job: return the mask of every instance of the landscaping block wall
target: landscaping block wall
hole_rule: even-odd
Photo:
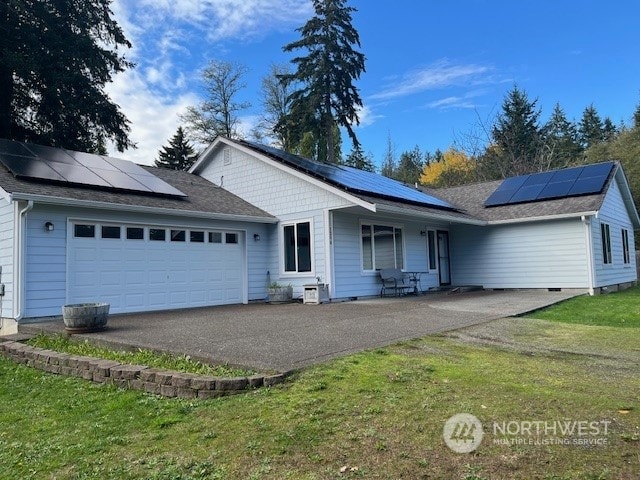
[[[95,382],[113,384],[121,388],[132,389],[168,397],[208,399],[231,394],[242,393],[252,389],[275,385],[284,381],[285,374],[267,375],[258,375],[247,377],[235,377],[231,378],[207,376],[150,368],[143,365],[135,365],[121,364],[115,361],[72,355],[34,347],[16,341],[0,341],[0,354],[18,363],[51,373],[81,378]]]

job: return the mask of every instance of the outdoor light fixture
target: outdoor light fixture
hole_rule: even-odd
[[[426,236],[426,232],[425,230],[421,230],[420,233],[421,236]]]
[[[255,234],[253,235],[254,241],[258,242],[256,241],[260,241],[260,236],[259,234]]]
[[[54,224],[51,222],[49,221],[44,224],[44,230],[48,232],[54,231]]]

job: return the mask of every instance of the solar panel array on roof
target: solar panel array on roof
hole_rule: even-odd
[[[490,207],[546,200],[601,193],[614,167],[614,162],[602,163],[515,177],[505,179],[489,198],[484,203],[485,207]]]
[[[370,172],[342,165],[336,165],[312,161],[299,156],[288,153],[275,148],[247,141],[242,141],[248,146],[308,174],[351,192],[408,202],[415,204],[439,208],[456,210],[453,206],[447,202],[402,184],[392,179]]]
[[[22,143],[4,139],[0,139],[0,161],[17,177],[32,178],[62,183],[93,186],[105,188],[184,197],[184,193],[165,182],[135,163],[109,157],[85,153],[69,151],[51,147]]]

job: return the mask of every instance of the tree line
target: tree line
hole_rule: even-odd
[[[120,152],[135,146],[129,137],[130,124],[118,105],[113,103],[103,89],[116,74],[134,67],[123,52],[132,46],[113,18],[109,0],[18,0],[0,3],[0,110],[0,137],[95,153],[106,153],[106,142],[112,142]],[[559,103],[543,123],[537,101],[516,85],[506,95],[496,119],[488,123],[478,122],[477,128],[455,141],[447,151],[424,152],[417,146],[398,155],[390,135],[379,173],[411,185],[418,183],[438,187],[456,185],[611,159],[622,161],[634,193],[640,193],[640,105],[636,108],[631,125],[615,125],[608,116],[602,117],[593,105],[586,106],[579,121],[569,120]],[[314,15],[297,31],[301,38],[282,47],[284,52],[295,54],[288,65],[274,65],[261,83],[262,117],[250,137],[318,161],[343,164],[370,171],[376,170],[372,153],[366,153],[355,132],[363,104],[355,83],[365,71],[365,55],[359,51],[361,39],[351,22],[355,9],[344,0],[312,0]],[[239,130],[239,114],[251,105],[241,98],[247,68],[240,63],[212,60],[201,74],[206,94],[201,103],[189,107],[181,118],[183,125],[159,152],[156,165],[187,170],[198,154],[193,144],[207,144],[220,134],[235,139],[245,134]],[[353,148],[343,157],[341,132],[346,132]]]

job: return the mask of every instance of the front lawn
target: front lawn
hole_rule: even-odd
[[[630,328],[640,328],[640,285],[620,292],[595,296],[583,296],[572,298],[561,303],[528,315],[536,318],[558,322]]]
[[[510,319],[509,328],[497,321],[445,336],[433,336],[338,359],[303,371],[282,386],[209,401],[168,399],[48,374],[0,359],[0,478],[7,479],[273,479],[425,478],[448,479],[637,479],[640,475],[640,353],[640,329],[625,329],[628,344],[615,341],[619,328],[576,326],[572,338],[579,344],[586,336],[606,350],[607,355],[563,351],[568,325],[525,319]],[[596,422],[609,428],[597,438],[606,444],[554,444],[539,442],[527,435],[513,442],[494,432],[495,424],[533,422]],[[455,453],[446,446],[442,434],[445,421],[454,414],[468,412],[481,420],[485,435],[477,451],[466,454]],[[528,325],[527,335],[538,337],[540,346],[529,350],[520,326]],[[582,436],[575,434],[568,439],[596,439],[593,435]]]

